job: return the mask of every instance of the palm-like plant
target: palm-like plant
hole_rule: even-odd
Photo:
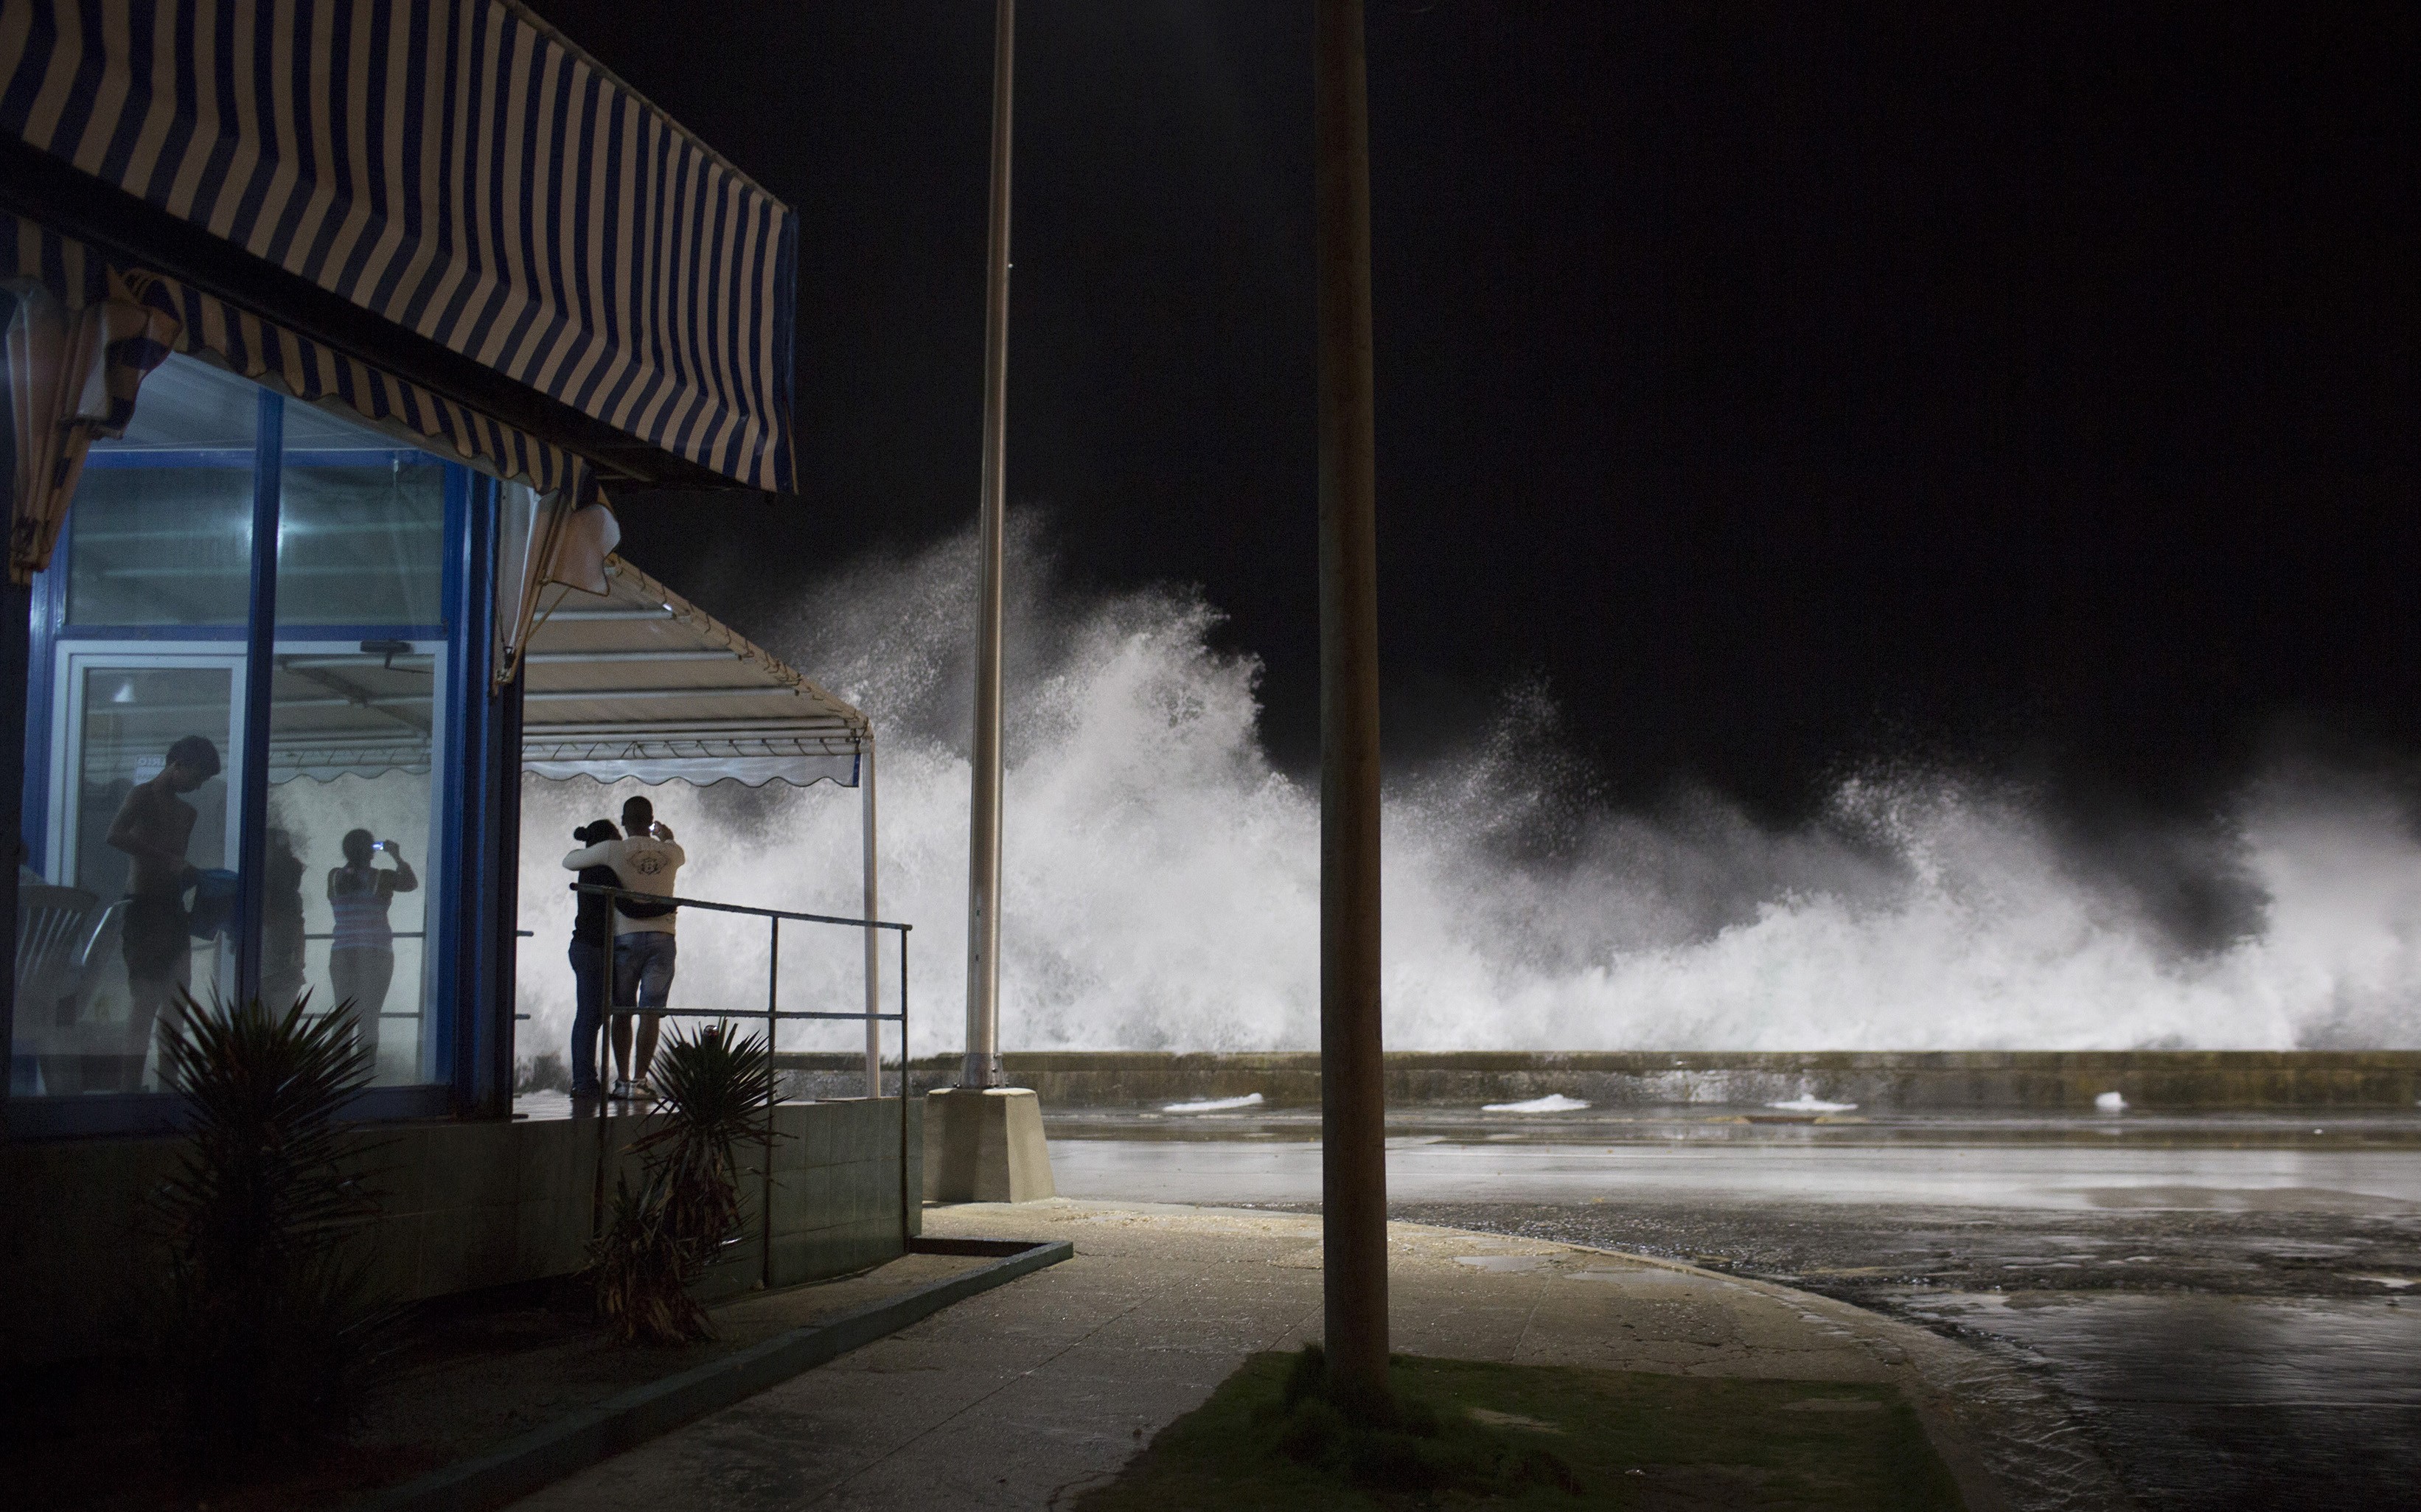
[[[600,1310],[623,1342],[673,1344],[707,1336],[711,1325],[689,1289],[726,1247],[739,1240],[744,1228],[739,1199],[737,1150],[743,1142],[770,1146],[773,1136],[769,1115],[775,1084],[771,1053],[762,1036],[741,1037],[732,1026],[719,1022],[692,1036],[676,1035],[661,1054],[656,1081],[664,1122],[630,1146],[643,1158],[645,1176],[637,1189],[619,1179],[609,1222],[591,1250],[589,1270]]]
[[[306,993],[280,1015],[256,999],[228,1010],[181,996],[163,1046],[163,1079],[184,1100],[191,1141],[176,1172],[155,1194],[151,1210],[170,1251],[169,1290],[163,1339],[189,1432],[209,1451],[247,1450],[270,1435],[307,1434],[333,1426],[347,1413],[375,1352],[371,1341],[382,1314],[367,1301],[367,1260],[352,1242],[378,1211],[378,1199],[344,1168],[349,1153],[336,1115],[372,1078],[371,1061],[355,1041],[350,1012],[309,1017]]]

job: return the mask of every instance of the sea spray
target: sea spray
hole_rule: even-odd
[[[1462,756],[1391,776],[1385,816],[1386,1036],[1391,1049],[2083,1049],[2421,1046],[2421,851],[2404,799],[2382,786],[2305,770],[2254,782],[2187,847],[2245,902],[2219,940],[2183,940],[2148,891],[2078,845],[2024,788],[1937,772],[1851,775],[1810,821],[1775,830],[1709,795],[1647,814],[1608,808],[1556,743],[1543,692],[1523,687]],[[1210,647],[1217,615],[1197,594],[1160,588],[1088,599],[1054,590],[1030,535],[1017,531],[1010,647],[1002,1037],[1010,1049],[1272,1050],[1317,1045],[1317,791],[1272,766],[1257,738],[1255,661]],[[913,923],[914,1048],[920,1055],[958,1046],[963,989],[969,542],[841,571],[765,637],[806,673],[870,713],[881,737],[882,914]],[[693,896],[844,914],[858,910],[858,802],[845,788],[654,788],[692,859],[681,884]],[[524,787],[522,1005],[523,1054],[566,1034],[570,831],[638,787],[530,781]],[[764,926],[686,916],[676,1005],[755,1008],[766,1001]],[[854,932],[792,926],[782,937],[782,1005],[853,1012],[863,996]],[[858,1027],[784,1025],[785,1045],[854,1048]]]

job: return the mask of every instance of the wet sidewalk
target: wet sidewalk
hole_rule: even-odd
[[[1075,1258],[971,1301],[523,1500],[522,1509],[1049,1507],[1114,1474],[1153,1433],[1202,1402],[1248,1355],[1317,1338],[1321,1301],[1318,1219],[1235,1210],[1064,1201],[928,1209],[928,1235],[1073,1240]],[[2118,1505],[2106,1475],[2041,1389],[1982,1354],[1913,1327],[1780,1286],[1566,1245],[1397,1224],[1390,1230],[1393,1346],[1401,1352],[1542,1364],[1901,1385],[1976,1508]]]

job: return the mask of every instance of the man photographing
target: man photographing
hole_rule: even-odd
[[[660,1012],[666,1003],[676,966],[676,905],[624,897],[614,899],[612,1042],[617,1074],[612,1096],[625,1101],[648,1096],[648,1078],[659,1037]],[[676,894],[675,878],[686,856],[667,827],[657,822],[649,799],[633,796],[622,809],[623,836],[574,850],[563,859],[563,867],[576,872],[599,865],[611,869],[623,891],[670,896]],[[634,1048],[632,1009],[640,1015]]]

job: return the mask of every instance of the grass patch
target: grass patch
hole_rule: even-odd
[[[1389,1367],[1395,1408],[1351,1421],[1320,1390],[1317,1352],[1255,1355],[1201,1407],[1163,1430],[1115,1482],[1086,1493],[1077,1512],[1165,1512],[1492,1505],[1543,1508],[1783,1508],[1851,1512],[1956,1512],[1963,1504],[1906,1400],[1891,1386],[1699,1378],[1396,1356]]]

